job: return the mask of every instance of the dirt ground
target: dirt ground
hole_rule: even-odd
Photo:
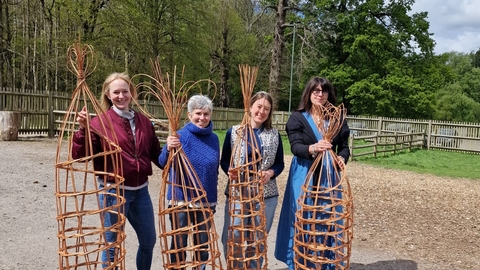
[[[396,170],[383,169],[352,162],[347,167],[355,203],[353,248],[351,259],[351,270],[475,269],[480,269],[480,181],[461,179],[445,178]],[[19,141],[11,142],[0,141],[0,211],[1,215],[0,238],[0,270],[21,269],[58,269],[58,249],[56,215],[54,167],[57,141],[46,139],[23,139]],[[126,245],[127,249],[126,269],[134,269],[136,237],[128,224]],[[151,179],[150,190],[154,204],[158,202],[160,172],[158,168]],[[273,248],[269,248],[268,269],[286,269],[284,264],[274,259]],[[223,202],[219,203],[215,220],[218,233],[220,233],[223,220]],[[152,269],[162,269],[159,244],[158,240]],[[278,182],[283,193],[291,157],[286,157],[287,167]],[[274,246],[276,231],[275,223],[268,241],[270,247]],[[221,173],[219,192],[222,193],[226,177]],[[280,210],[281,195],[277,212],[277,218]]]

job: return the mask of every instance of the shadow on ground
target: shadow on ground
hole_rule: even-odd
[[[392,260],[390,261],[381,261],[369,264],[364,264],[352,263],[350,267],[350,270],[418,270],[417,263],[413,261],[407,260]],[[279,270],[288,270],[288,268],[283,268]]]
[[[416,262],[409,260],[391,260],[389,261],[379,261],[374,263],[368,264],[363,265],[365,264],[352,263],[350,269],[353,270],[416,270],[418,269],[417,264]]]

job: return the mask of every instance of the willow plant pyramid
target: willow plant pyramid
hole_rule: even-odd
[[[257,261],[257,269],[267,269],[268,264],[267,259],[267,240],[264,195],[263,185],[261,183],[261,174],[260,170],[262,158],[260,146],[255,138],[256,136],[250,123],[251,117],[249,113],[250,101],[254,88],[258,71],[258,67],[251,67],[247,65],[239,65],[240,71],[241,83],[245,112],[241,125],[234,134],[232,131],[232,153],[230,163],[230,171],[234,173],[236,177],[230,177],[228,184],[228,203],[230,219],[230,223],[228,229],[227,252],[226,256],[228,269],[250,269],[250,262],[254,260]]]
[[[169,152],[167,163],[163,169],[162,182],[160,189],[159,210],[159,236],[164,269],[201,269],[203,264],[209,269],[223,269],[220,257],[220,250],[218,244],[218,236],[215,228],[213,212],[209,206],[206,193],[189,159],[181,147]],[[162,74],[159,62],[153,60],[152,64],[154,76],[149,79],[154,83],[148,84],[144,83],[139,86],[150,90],[141,92],[145,96],[153,95],[161,102],[169,121],[169,127],[171,135],[175,136],[179,126],[182,112],[187,104],[188,100],[187,94],[197,88],[203,80],[183,83],[183,70],[181,77],[177,79],[175,70],[171,81],[169,74]],[[208,260],[202,261],[201,253],[209,253]],[[199,238],[201,234],[207,235],[207,240],[201,243]],[[185,216],[187,220],[186,224],[181,224],[179,216]],[[170,200],[166,200],[169,192],[172,196]],[[181,86],[177,90],[176,82]],[[172,225],[167,221],[172,220]]]
[[[298,208],[296,212],[294,243],[294,256],[295,269],[350,269],[350,262],[351,246],[353,235],[353,198],[347,176],[345,171],[340,172],[338,168],[338,155],[331,149],[323,152],[316,157],[307,175],[298,200]],[[319,131],[324,139],[330,141],[340,132],[346,113],[343,104],[337,107],[327,102],[324,106],[314,105],[312,109],[312,116]]]
[[[124,181],[120,156],[121,150],[118,145],[114,132],[108,138],[101,134],[107,134],[106,130],[112,130],[112,123],[103,117],[97,117],[99,122],[99,128],[95,129],[90,126],[90,120],[87,119],[85,134],[93,134],[85,137],[83,158],[72,159],[73,132],[78,129],[76,118],[79,111],[84,107],[91,108],[90,112],[100,116],[104,113],[95,97],[88,88],[85,79],[95,68],[93,60],[93,47],[78,43],[71,46],[68,51],[69,68],[77,77],[77,85],[73,93],[71,102],[62,122],[58,141],[55,168],[55,193],[57,210],[58,242],[59,269],[125,269],[125,251],[124,242],[125,236],[123,229],[125,217],[119,212],[123,212],[124,199],[120,194],[121,186]],[[105,208],[105,202],[99,199],[99,194],[107,194],[106,188],[116,190],[114,194],[108,193],[117,199],[117,204]],[[118,215],[118,221],[107,228],[103,226],[106,213]],[[116,249],[115,255],[104,266],[102,260],[102,252],[111,248]],[[105,167],[101,170],[94,170],[93,165],[93,159],[103,160],[103,164],[112,164],[113,172]],[[100,138],[103,150],[99,152],[93,150],[92,135],[94,134]],[[117,238],[115,242],[107,242],[105,236],[106,231],[117,231]],[[105,181],[104,188],[100,188],[99,179],[109,180],[109,187]]]

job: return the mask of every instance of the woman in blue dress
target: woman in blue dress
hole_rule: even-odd
[[[332,149],[338,156],[336,160],[337,164],[331,164],[331,166],[337,166],[338,170],[343,170],[349,157],[348,137],[350,132],[346,120],[343,124],[339,133],[330,141],[323,139],[322,136],[314,122],[311,114],[313,104],[318,105],[324,105],[328,102],[334,105],[336,104],[336,100],[334,88],[330,81],[325,78],[319,77],[314,77],[306,84],[298,109],[293,111],[286,125],[286,129],[289,139],[293,156],[286,188],[281,210],[280,218],[277,233],[277,239],[275,247],[275,257],[279,260],[284,262],[288,265],[289,269],[294,269],[294,249],[293,251],[295,229],[294,231],[295,215],[298,208],[298,202],[305,179],[314,159],[318,155],[322,155],[324,151]],[[321,269],[330,269],[328,265]],[[332,256],[327,253],[323,256]]]

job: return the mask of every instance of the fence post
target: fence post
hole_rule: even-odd
[[[413,137],[412,133],[410,130],[409,140],[408,144],[409,152],[411,152],[412,143]]]
[[[395,130],[394,137],[394,144],[393,153],[396,154],[397,145],[398,141],[398,135],[396,131]]]
[[[349,136],[350,144],[350,153],[351,161],[355,160],[354,159],[353,151],[354,145],[354,136],[356,135],[352,134]]]
[[[51,90],[48,90],[48,99],[47,103],[48,115],[48,136],[49,138],[53,138],[54,136],[54,125],[53,106],[53,95]]]
[[[378,120],[378,125],[377,130],[378,128],[378,134],[381,134],[383,121],[382,117],[379,117]]]
[[[427,136],[427,143],[426,141],[427,145],[427,150],[430,150],[431,132],[432,134],[432,120],[430,120],[428,121]]]

